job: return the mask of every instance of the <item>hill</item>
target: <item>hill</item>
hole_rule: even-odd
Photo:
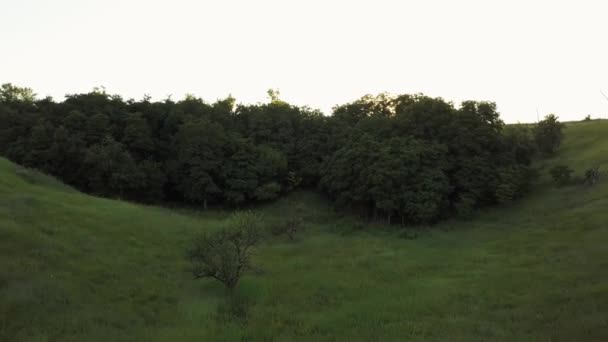
[[[405,234],[376,224],[363,227],[349,218],[336,215],[323,200],[310,193],[298,193],[260,209],[270,222],[278,220],[289,210],[288,199],[304,202],[307,226],[294,243],[279,237],[269,238],[258,250],[255,260],[258,270],[244,278],[238,289],[238,304],[228,305],[220,283],[192,280],[184,255],[189,242],[200,232],[220,226],[228,212],[212,211],[172,210],[86,196],[51,178],[0,159],[0,341],[321,341],[481,340],[504,341],[548,340],[555,341],[608,341],[608,210],[608,181],[603,179],[598,186],[553,188],[544,175],[531,196],[509,207],[484,210],[468,220],[452,220],[430,227],[418,227]],[[543,176],[551,165],[567,164],[579,174],[593,165],[608,168],[608,122],[604,121],[569,123],[559,156],[539,163]]]

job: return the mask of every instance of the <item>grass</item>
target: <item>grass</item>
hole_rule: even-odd
[[[219,228],[228,213],[177,211],[92,197],[76,192],[57,181],[0,159],[0,341],[402,341],[406,340],[473,341],[608,341],[608,180],[603,179],[597,187],[552,187],[546,174],[532,195],[509,207],[486,209],[471,219],[446,221],[431,228],[416,227],[414,240],[380,225],[361,227],[348,218],[333,213],[322,199],[310,193],[299,193],[260,209],[270,222],[277,222],[290,210],[289,199],[304,203],[307,227],[292,243],[283,237],[271,237],[260,247],[254,260],[258,269],[240,282],[235,299],[229,300],[220,284],[209,280],[196,281],[189,275],[184,251],[193,237],[205,230]],[[558,157],[539,163],[544,175],[551,165],[567,164],[579,174],[593,165],[608,169],[608,121],[594,121],[568,124],[565,143]]]

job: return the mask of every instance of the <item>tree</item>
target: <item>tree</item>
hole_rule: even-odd
[[[29,151],[29,138],[33,127],[39,122],[39,117],[30,111],[12,103],[4,103],[0,102],[0,152],[4,156],[18,163],[25,163],[25,158]]]
[[[262,237],[262,231],[263,219],[259,214],[250,211],[234,213],[230,218],[226,227],[215,232],[205,234],[197,239],[187,254],[192,264],[192,272],[195,278],[212,278],[222,283],[227,289],[232,291],[237,285],[243,274],[252,266],[251,262],[252,248],[259,243]]]
[[[370,174],[369,167],[374,165],[380,145],[375,142],[372,136],[368,134],[352,135],[348,143],[329,156],[323,165],[321,173],[322,177],[320,181],[321,186],[334,201],[338,207],[355,209],[367,217],[369,211],[372,207],[373,202],[370,197],[369,186],[369,182],[366,176]]]
[[[528,165],[532,162],[532,158],[536,155],[537,151],[536,143],[529,128],[525,125],[518,124],[506,126],[502,138],[503,149],[506,153],[506,158],[515,163],[524,165]]]
[[[26,156],[25,162],[27,166],[33,167],[45,171],[49,171],[50,167],[50,152],[49,150],[53,141],[53,135],[52,126],[48,123],[40,120],[37,125],[33,127],[30,135],[28,148],[29,152]]]
[[[366,96],[350,104],[337,107],[328,122],[332,138],[321,171],[321,185],[337,203],[364,212],[371,208],[374,217],[383,213],[389,222],[398,215],[404,223],[428,222],[447,216],[451,211],[465,215],[478,207],[494,204],[502,200],[517,198],[525,192],[532,177],[528,167],[535,150],[534,143],[525,129],[515,129],[506,131],[493,102],[464,101],[459,109],[440,98],[432,98],[422,95],[400,95],[396,97],[380,96]]]
[[[226,143],[226,138],[222,127],[205,119],[188,122],[181,126],[174,139],[173,145],[174,157],[172,170],[170,176],[176,188],[186,201],[197,203],[202,203],[205,210],[210,201],[221,195],[222,191],[219,185],[219,175],[224,158],[224,147]]]
[[[543,151],[555,151],[561,138],[561,126],[552,115],[531,130],[524,126],[504,126],[493,102],[464,101],[459,107],[442,99],[421,95],[367,95],[355,101],[335,107],[331,116],[324,116],[320,111],[292,105],[280,99],[278,91],[269,91],[270,102],[261,104],[235,106],[236,100],[229,96],[210,105],[192,94],[177,102],[170,100],[154,102],[148,97],[138,101],[109,94],[102,88],[87,93],[67,95],[64,102],[56,102],[51,98],[37,100],[31,89],[5,85],[0,88],[0,154],[18,163],[39,168],[84,191],[106,196],[116,196],[144,202],[168,201],[177,203],[200,204],[204,209],[210,204],[241,206],[275,199],[299,187],[319,189],[327,194],[338,208],[355,212],[368,219],[381,218],[387,222],[417,223],[434,221],[452,215],[467,214],[480,207],[513,201],[525,194],[533,178],[532,159],[540,145],[551,146]]]
[[[150,127],[140,113],[130,114],[126,119],[122,142],[130,152],[141,160],[153,153],[155,148]]]
[[[377,116],[387,118],[395,116],[396,106],[396,99],[392,96],[386,93],[383,93],[376,96],[368,94],[351,103],[335,107],[333,113],[335,117],[351,124],[355,124],[365,118]]]
[[[10,83],[5,83],[0,86],[0,102],[22,102],[31,103],[35,101],[36,95],[32,89],[24,87],[19,87],[15,86]]]
[[[106,137],[110,135],[110,121],[107,115],[102,113],[98,113],[89,117],[86,122],[85,131],[86,140],[89,146],[101,143]]]
[[[248,200],[253,199],[255,190],[259,187],[259,179],[256,162],[257,158],[255,147],[248,140],[238,137],[233,137],[228,147],[229,151],[222,166],[221,177],[223,184],[223,196],[226,201],[233,206],[237,206]]]
[[[59,126],[54,132],[52,145],[50,146],[49,153],[50,173],[64,179],[67,183],[80,186],[83,186],[82,166],[85,155],[86,144],[79,134],[70,134],[68,130],[63,126]]]
[[[285,155],[281,152],[268,146],[259,146],[256,151],[256,165],[255,165],[258,181],[258,185],[253,194],[254,198],[261,201],[276,199],[280,194],[282,190],[281,183],[285,183],[287,176],[287,167],[288,163]]]
[[[267,92],[267,94],[269,98],[271,103],[280,103],[283,101],[281,100],[280,99],[280,91],[277,89],[268,89]]]
[[[74,110],[63,116],[60,124],[66,128],[71,135],[83,135],[87,132],[83,129],[87,126],[87,119],[80,111]]]
[[[542,121],[538,122],[534,128],[534,135],[539,151],[545,155],[552,155],[556,153],[560,146],[563,138],[563,131],[564,125],[558,121],[558,117],[553,114],[549,114]]]
[[[164,200],[165,197],[164,188],[167,181],[167,177],[162,168],[162,164],[151,159],[147,159],[138,163],[137,167],[143,176],[143,186],[135,191],[134,192],[134,196],[136,196],[138,200],[145,202],[158,202]]]
[[[536,172],[527,166],[514,164],[516,165],[510,165],[499,169],[498,181],[495,192],[496,201],[500,204],[505,204],[510,203],[524,195],[529,189],[532,181],[536,179]]]
[[[378,208],[383,209],[381,204],[387,201],[389,210],[384,209],[389,215],[389,224],[391,212],[401,218],[401,223],[426,223],[434,221],[440,217],[449,193],[449,183],[445,171],[445,146],[410,138],[393,138],[386,142],[380,153],[381,159],[378,163],[382,168],[378,173],[389,173],[393,181],[384,181],[378,184],[381,190],[374,197],[381,199],[376,201]]]
[[[125,150],[123,145],[108,136],[99,144],[94,145],[87,151],[84,162],[88,173],[88,187],[91,192],[106,196],[110,196],[115,195],[121,198],[133,198],[135,193],[145,186],[145,176],[138,167],[131,155]]]

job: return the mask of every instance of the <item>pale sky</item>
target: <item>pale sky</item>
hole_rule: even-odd
[[[458,103],[467,99],[496,101],[505,122],[532,122],[539,114],[555,113],[563,120],[580,120],[586,115],[608,118],[608,101],[601,96],[600,89],[608,95],[608,1],[491,1],[396,1],[384,0],[346,1],[232,0],[228,1],[78,0],[0,0],[0,81],[33,88],[41,96],[50,95],[61,101],[66,93],[86,92],[97,86],[105,86],[110,93],[140,100],[145,93],[160,101],[171,94],[174,100],[189,92],[210,102],[230,94],[243,103],[266,101],[266,89],[278,87],[284,100],[297,105],[308,105],[328,113],[334,105],[348,102],[368,93],[424,93]]]

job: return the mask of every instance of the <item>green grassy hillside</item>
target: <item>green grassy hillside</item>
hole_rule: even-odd
[[[190,240],[200,232],[220,226],[227,213],[213,212],[172,211],[83,195],[46,176],[31,172],[0,158],[0,341],[395,341],[413,340],[462,341],[608,341],[608,178],[594,188],[578,187],[553,188],[544,176],[533,194],[510,207],[485,210],[471,219],[444,222],[431,229],[416,228],[417,239],[403,238],[403,234],[374,225],[357,230],[350,219],[336,216],[322,200],[307,192],[291,196],[305,204],[307,228],[293,243],[274,236],[261,245],[254,260],[258,271],[245,277],[237,289],[242,309],[232,315],[222,286],[210,280],[192,280],[184,256]],[[595,164],[608,169],[608,121],[568,124],[565,143],[559,156],[538,165],[544,169],[563,162],[580,173]],[[269,221],[277,220],[289,210],[286,199],[261,209]]]

